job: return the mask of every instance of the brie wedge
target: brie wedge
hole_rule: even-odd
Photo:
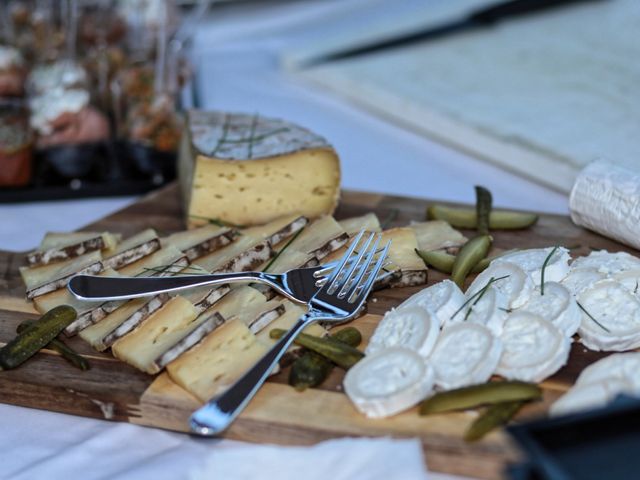
[[[350,369],[345,376],[343,384],[345,392],[356,408],[370,418],[379,418],[386,417],[396,414],[413,406],[423,399],[432,391],[434,379],[433,370],[426,360],[412,350],[400,347],[392,347],[367,356]]]

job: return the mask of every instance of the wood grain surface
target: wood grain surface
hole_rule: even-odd
[[[341,391],[342,371],[337,368],[320,388],[297,392],[286,384],[288,369],[271,378],[228,432],[226,437],[248,441],[300,445],[342,436],[373,436],[420,437],[430,470],[483,478],[499,478],[508,462],[518,459],[518,451],[503,432],[492,433],[480,442],[469,444],[462,441],[462,433],[476,414],[466,412],[420,417],[415,409],[387,419],[371,420],[358,413]],[[187,431],[187,419],[200,402],[176,385],[164,374],[154,377],[144,374],[104,353],[97,352],[79,338],[73,337],[68,343],[88,358],[93,366],[90,371],[82,372],[66,363],[56,352],[45,350],[15,370],[0,372],[0,402],[77,415],[132,423],[178,431]],[[502,249],[564,245],[575,255],[586,255],[593,249],[623,250],[638,254],[633,250],[573,225],[566,216],[542,215],[539,222],[529,230],[495,233],[495,247]],[[171,185],[116,213],[87,226],[84,230],[111,231],[129,235],[148,227],[154,228],[162,235],[182,229],[183,224],[177,186]],[[374,211],[388,228],[424,219],[426,206],[431,202],[425,200],[356,192],[344,192],[335,217],[339,219]],[[24,300],[24,289],[17,270],[24,261],[24,253],[0,252],[0,346],[14,336],[16,327],[22,320],[38,317],[31,305]],[[568,365],[544,383],[544,401],[526,407],[517,418],[524,419],[542,415],[550,403],[569,387],[584,367],[604,356],[574,343]],[[372,295],[366,315],[352,322],[368,338],[383,313],[423,287],[379,290]],[[429,285],[442,280],[444,275],[430,270]]]

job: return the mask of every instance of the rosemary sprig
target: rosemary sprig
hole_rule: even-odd
[[[483,288],[479,290],[463,303],[463,304],[450,318],[451,320],[467,306],[470,302],[474,301],[477,296],[482,294],[482,291],[487,288],[492,284],[498,281],[509,277],[509,274],[501,277],[496,278],[492,277]]]
[[[208,223],[216,225],[221,227],[244,228],[248,227],[246,225],[242,225],[236,224],[230,222],[215,218],[211,218],[203,216],[197,215],[189,215],[190,219],[191,218],[199,219],[208,221]],[[237,233],[241,234],[240,232]]]
[[[304,226],[302,229],[301,229],[292,236],[289,240],[274,256],[262,270],[262,272],[267,272],[267,271],[274,263],[280,256],[297,238],[302,232],[305,228]]]
[[[607,332],[610,333],[610,330],[593,317],[580,303],[576,301],[577,304],[580,309],[592,320],[600,327]]]
[[[545,260],[542,266],[541,273],[541,296],[545,295],[544,294],[544,276],[546,268],[550,260],[559,247],[555,246],[548,255]]]

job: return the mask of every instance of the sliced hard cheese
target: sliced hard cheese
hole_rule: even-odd
[[[45,250],[64,247],[80,243],[89,239],[98,237],[103,234],[99,232],[47,232],[40,244],[38,250],[44,251]],[[109,234],[117,244],[121,239],[121,234]]]
[[[416,235],[419,249],[426,251],[440,250],[455,251],[460,247],[465,244],[468,239],[458,231],[451,227],[446,221],[440,220],[435,220],[431,221],[410,223],[409,227],[414,230]]]
[[[581,341],[586,347],[593,350],[616,351],[623,351],[630,350],[640,347],[640,300],[622,284],[613,280],[604,280],[583,291],[577,298],[579,304],[583,307],[581,324],[579,330]]]
[[[206,226],[191,230],[175,233],[161,240],[162,245],[171,245],[184,252],[188,259],[191,261],[211,253],[227,245],[237,238],[238,232],[227,227],[221,227],[214,225],[206,225]]]
[[[429,356],[438,338],[439,332],[439,321],[426,310],[416,305],[397,309],[393,309],[385,314],[373,334],[366,349],[367,355],[372,354],[384,349],[395,346],[408,348],[416,352],[425,358]]]
[[[117,243],[117,238],[107,232],[100,234],[90,234],[81,240],[76,241],[75,243],[63,244],[45,249],[41,249],[31,252],[26,255],[27,263],[32,266],[41,265],[46,265],[76,258],[91,252],[113,249]]]
[[[68,261],[41,267],[31,268],[21,268],[20,271],[27,288],[26,296],[30,299],[57,290],[66,286],[70,278],[77,274],[97,274],[104,270],[100,251],[95,251]]]
[[[106,267],[118,270],[132,264],[149,255],[161,249],[160,241],[154,229],[148,229],[126,239],[118,245],[116,249],[105,257],[104,263]]]
[[[383,268],[384,273],[376,283],[376,288],[393,287],[402,287],[420,285],[427,283],[427,270],[421,258],[417,255],[415,251],[418,247],[417,240],[415,233],[412,228],[398,228],[387,230],[382,233],[382,237],[380,245],[384,245],[391,240],[391,244],[387,258],[388,265]]]
[[[250,327],[253,333],[257,334],[257,337],[266,344],[274,344],[278,341],[270,337],[269,332],[273,329],[280,329],[289,330],[305,312],[305,308],[288,300],[280,300],[279,304],[284,307],[284,313],[265,325],[263,321],[261,325],[254,322]],[[303,332],[307,334],[321,337],[326,335],[327,331],[317,322],[306,327]]]
[[[464,295],[457,285],[450,280],[444,280],[424,289],[405,300],[398,308],[398,310],[414,306],[418,306],[431,313],[437,319],[440,326],[452,320],[453,315],[460,309],[466,300]]]
[[[348,371],[343,382],[345,392],[358,410],[371,418],[380,418],[393,415],[411,407],[423,399],[432,391],[434,380],[434,371],[425,359],[413,351],[405,348],[393,347],[372,355],[368,355]]]
[[[216,112],[189,111],[187,115],[185,131],[179,154],[179,174],[189,226],[203,225],[210,218],[241,225],[252,225],[264,223],[284,215],[295,213],[311,217],[332,213],[338,201],[340,177],[339,161],[334,149],[321,137],[292,123],[251,115]]]
[[[500,359],[502,351],[502,344],[492,333],[488,328],[478,324],[465,322],[456,324],[444,329],[434,349],[430,359],[435,372],[435,383],[439,388],[447,390],[486,382],[492,375]]]
[[[258,340],[243,322],[239,320],[230,320],[219,327],[190,350],[183,354],[176,360],[167,365],[167,370],[172,380],[204,402],[221,393],[235,382],[246,371],[265,355],[269,347]]]
[[[501,337],[504,349],[496,373],[508,379],[532,382],[540,382],[553,374],[566,364],[569,355],[571,340],[550,322],[534,314],[527,312],[516,312],[509,315],[504,325]]]
[[[343,230],[351,237],[356,235],[362,230],[373,232],[381,232],[381,226],[378,217],[373,213],[368,213],[362,216],[349,218],[338,221]]]

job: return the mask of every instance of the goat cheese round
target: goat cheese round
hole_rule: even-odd
[[[633,389],[632,385],[624,379],[618,378],[607,378],[594,383],[574,386],[564,395],[557,400],[550,408],[549,412],[551,416],[556,416],[569,414],[597,408],[603,407],[611,401],[618,395],[622,393],[632,393]]]
[[[571,341],[555,326],[550,322],[539,316],[528,312],[516,312],[509,315],[504,325],[501,338],[503,345],[503,352],[496,370],[496,373],[508,379],[535,382],[539,382],[550,376],[566,364],[569,355]]]
[[[495,289],[506,298],[509,308],[516,308],[520,307],[526,303],[533,290],[534,285],[528,274],[516,264],[504,261],[496,262],[495,260],[491,265],[476,277],[467,291],[467,298],[469,298],[488,285],[493,277],[494,281],[490,286]]]
[[[565,336],[570,337],[576,333],[581,323],[581,312],[575,300],[567,288],[556,282],[545,282],[544,291],[538,286],[527,302],[519,311],[529,312],[537,315],[549,321],[562,331]]]
[[[418,306],[410,306],[400,309],[394,309],[386,313],[373,334],[366,349],[367,355],[395,346],[405,347],[414,351],[426,358],[432,351],[439,334],[439,323],[428,311]]]
[[[518,266],[528,274],[536,285],[540,285],[542,274],[542,267],[545,261],[551,252],[555,247],[549,247],[545,248],[533,248],[526,250],[521,250],[501,256],[495,259],[491,264],[506,262],[512,263]],[[545,282],[558,282],[569,274],[569,261],[571,258],[567,249],[563,247],[559,247],[550,258],[544,270],[544,278]]]
[[[572,294],[574,296],[576,296],[586,289],[590,287],[595,283],[606,278],[606,275],[593,268],[583,268],[581,269],[571,269],[568,275],[562,280],[561,284],[565,286]]]
[[[640,270],[640,259],[626,252],[617,252],[613,253],[605,250],[592,251],[588,256],[576,258],[571,265],[571,270],[584,269],[594,269],[603,274],[610,275],[629,270]]]
[[[620,351],[630,350],[640,346],[640,300],[631,292],[620,283],[613,280],[603,280],[582,292],[578,297],[578,303],[583,307],[581,324],[579,330],[581,341],[586,347],[593,350]]]
[[[350,369],[345,376],[343,385],[345,392],[358,410],[371,418],[379,418],[392,415],[411,407],[426,397],[433,390],[434,376],[433,370],[426,360],[413,351],[402,347],[392,347],[367,356]]]
[[[504,321],[508,315],[508,311],[507,307],[508,303],[504,295],[494,288],[489,288],[482,296],[478,296],[475,300],[471,302],[450,321],[450,324],[466,321],[483,325],[490,329],[493,334],[498,336],[501,334]]]
[[[500,358],[502,351],[501,342],[491,332],[487,327],[474,323],[463,322],[450,326],[443,331],[430,358],[435,372],[435,382],[438,387],[445,390],[457,388],[486,382],[492,375]]]
[[[397,310],[401,310],[408,307],[419,306],[432,314],[438,321],[441,326],[451,319],[452,315],[462,306],[465,301],[465,296],[458,286],[450,280],[444,280],[424,289],[410,297],[398,306]]]
[[[615,274],[611,276],[612,279],[617,281],[620,283],[632,293],[637,296],[640,296],[640,270],[627,270]]]
[[[599,382],[611,378],[618,378],[629,382],[633,387],[636,393],[640,393],[640,352],[629,352],[623,353],[612,354],[590,365],[583,370],[576,381],[576,386]]]

